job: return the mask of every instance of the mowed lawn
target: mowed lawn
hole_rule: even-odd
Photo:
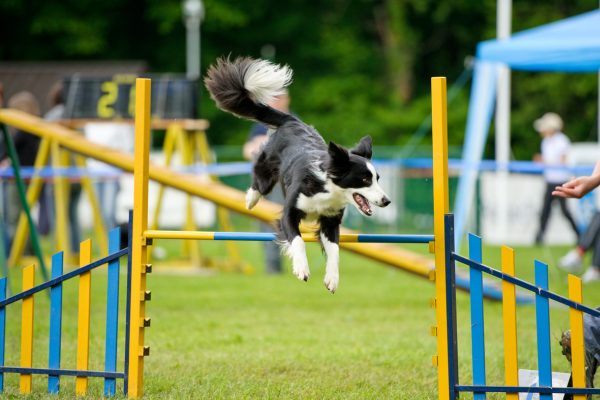
[[[437,368],[431,365],[431,356],[437,354],[435,338],[429,335],[436,321],[429,299],[435,296],[433,283],[419,277],[395,270],[347,252],[342,252],[340,288],[334,296],[323,285],[325,261],[316,244],[307,245],[311,270],[311,279],[306,283],[294,278],[288,262],[286,274],[269,277],[262,272],[262,246],[257,243],[240,243],[242,255],[258,269],[251,275],[229,273],[201,274],[178,266],[176,275],[160,267],[148,277],[148,290],[152,290],[152,299],[147,305],[147,317],[152,317],[152,326],[146,330],[146,342],[152,352],[145,360],[145,397],[155,399],[289,399],[437,399]],[[486,353],[488,384],[502,384],[504,378],[502,312],[501,303],[486,301],[485,308]],[[101,269],[93,273],[90,369],[104,370],[106,271]],[[568,293],[566,274],[557,270],[553,264],[568,248],[516,248],[517,276],[533,282],[533,258],[550,262],[550,289],[564,295]],[[77,278],[64,284],[63,337],[62,367],[76,369],[77,323]],[[535,310],[533,306],[518,307],[519,364],[521,368],[537,369]],[[457,298],[460,380],[462,384],[471,384],[470,317],[468,295],[459,291]],[[49,298],[41,292],[35,298],[34,367],[47,367],[48,351]],[[567,372],[570,368],[557,343],[562,331],[569,328],[569,309],[552,307],[551,316],[553,370]],[[6,365],[18,366],[20,362],[20,303],[7,309]],[[584,302],[591,306],[600,305],[600,284],[584,285]],[[5,373],[5,398],[19,398],[18,375]],[[46,394],[47,377],[35,376],[32,398],[57,398]],[[483,262],[500,269],[500,248],[484,247]],[[63,376],[60,398],[75,398],[75,378]],[[102,379],[90,378],[89,398],[102,398]],[[203,254],[224,255],[224,243],[203,243]],[[120,330],[124,333],[125,277],[122,273]],[[121,333],[119,344],[119,371],[123,370],[124,337]],[[161,242],[173,254],[180,250],[180,244]],[[13,287],[20,286],[20,270],[12,273]],[[426,252],[426,248],[415,245],[410,248]],[[488,398],[504,398],[491,394]]]

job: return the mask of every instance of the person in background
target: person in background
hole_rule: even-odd
[[[600,236],[597,231],[600,230],[599,213],[596,213],[593,218],[588,228],[579,243],[579,245],[560,260],[560,265],[566,269],[575,271],[581,269],[583,255],[590,247],[594,246],[594,255],[592,261],[592,265],[589,266],[582,278],[583,282],[600,281],[600,256],[596,256],[600,253]],[[596,188],[600,185],[600,159],[597,163],[591,176],[574,177],[568,182],[555,188],[551,195],[563,198],[581,198]]]
[[[596,212],[593,217],[591,222],[586,230],[581,236],[577,246],[559,260],[559,266],[569,272],[580,272],[583,266],[583,259],[585,254],[588,250],[593,248],[593,253],[592,262],[582,277],[582,282],[587,283],[600,280],[600,212]]]
[[[245,159],[252,160],[266,142],[269,136],[269,129],[265,126],[256,122],[252,127],[248,138],[243,147],[243,155]],[[272,274],[281,273],[282,271],[280,250],[278,246],[275,242],[264,242],[264,246],[266,261],[267,273]],[[276,109],[285,113],[290,113],[289,107],[291,100],[287,92],[273,99],[268,105]],[[280,204],[284,203],[280,185],[278,183],[274,188],[272,192],[264,197],[268,200]],[[264,224],[260,225],[262,232],[275,232],[271,226]]]
[[[95,169],[99,172],[107,172],[106,176],[100,178],[95,184],[95,189],[105,226],[108,231],[116,228],[118,224],[116,220],[117,199],[120,189],[119,174],[115,175],[115,169],[109,165],[88,157],[86,166],[90,169]],[[135,134],[133,125],[123,123],[109,122],[105,123],[88,123],[84,128],[84,132],[86,137],[90,142],[113,149],[117,149],[123,152],[133,152],[134,146],[134,138]]]
[[[40,209],[38,223],[38,232],[41,236],[49,234],[55,222],[54,195],[52,181],[50,178],[50,183],[45,183],[40,194],[39,201]],[[50,109],[43,116],[44,120],[51,122],[59,121],[63,119],[65,108],[62,100],[63,86],[62,81],[57,81],[51,88],[48,94],[47,99]],[[75,200],[77,193],[73,191],[73,187],[71,187],[70,199]],[[77,215],[75,220],[68,218],[71,225],[77,225]],[[73,226],[69,227],[73,231]],[[77,200],[72,202],[76,204]]]
[[[69,180],[69,196],[68,211],[69,237],[72,255],[79,254],[80,246],[82,239],[79,216],[78,210],[82,192],[82,188],[80,183],[80,179],[76,177]],[[57,81],[51,88],[48,95],[48,100],[51,108],[44,116],[44,120],[52,122],[57,122],[65,118],[65,106],[63,96],[63,85],[62,81]],[[54,225],[55,221],[54,202],[54,187],[50,185],[46,185],[47,192],[46,194],[48,215],[50,224]],[[75,165],[72,154],[70,154],[70,165]]]
[[[546,167],[543,174],[547,184],[542,212],[540,220],[540,228],[535,240],[537,244],[541,243],[545,232],[550,214],[552,202],[558,200],[563,213],[579,238],[579,234],[575,222],[570,212],[567,208],[565,199],[553,197],[552,193],[557,185],[561,185],[569,180],[570,176],[569,171],[555,167],[560,167],[565,165],[568,152],[570,148],[570,141],[567,136],[562,133],[563,126],[563,122],[560,116],[554,113],[546,113],[539,119],[534,122],[534,129],[539,132],[543,138],[541,146],[541,155],[537,154],[534,158],[534,161],[540,161],[544,163]]]
[[[4,91],[2,82],[0,82],[0,109],[4,107]]]
[[[7,250],[12,244],[21,212],[23,209],[16,182],[13,181],[4,183],[4,219],[6,230]],[[20,166],[33,166],[36,158],[40,142],[39,137],[18,129],[11,132]],[[38,101],[32,93],[25,91],[21,91],[12,96],[8,101],[8,108],[19,110],[39,117],[40,110]],[[3,139],[0,143],[0,165],[5,166],[11,165],[7,147],[6,147]],[[29,243],[25,252],[32,254],[32,250]]]

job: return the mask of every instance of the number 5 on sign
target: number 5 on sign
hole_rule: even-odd
[[[118,93],[118,85],[114,82],[108,81],[101,84],[101,90],[107,93],[100,97],[97,106],[97,111],[98,117],[103,118],[110,118],[114,117],[115,113],[114,108],[110,107],[117,101]]]

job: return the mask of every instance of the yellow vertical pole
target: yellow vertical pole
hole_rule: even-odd
[[[572,360],[572,366],[573,388],[586,388],[585,363],[584,329],[583,328],[583,312],[570,307],[571,348]],[[582,303],[582,283],[581,279],[569,274],[568,278],[569,286],[569,298],[578,303]],[[573,400],[586,400],[587,396],[584,394],[573,394]]]
[[[29,227],[26,215],[23,211],[19,218],[14,238],[9,255],[8,265],[13,266],[18,263],[22,255],[29,236]],[[43,179],[38,176],[34,176],[31,180],[27,192],[27,202],[30,208],[30,209],[39,198],[42,189]],[[47,165],[50,152],[50,139],[46,137],[41,139],[39,148],[34,165],[35,168],[41,168]]]
[[[99,245],[101,255],[108,255],[108,237],[107,228],[104,222],[96,193],[93,186],[90,176],[81,176],[81,185],[87,196],[91,204],[94,216],[94,227],[95,235]],[[75,162],[78,167],[85,167],[86,165],[84,157],[80,155],[75,155]]]
[[[88,370],[89,356],[90,317],[91,305],[91,271],[80,273],[79,282],[79,300],[78,323],[77,361],[77,370]],[[89,239],[80,244],[80,268],[91,263],[92,240]],[[87,391],[88,383],[88,377],[78,377],[76,379],[76,394],[79,396],[85,396]]]
[[[135,144],[134,181],[134,200],[132,238],[132,260],[130,306],[130,321],[139,321],[145,317],[145,304],[146,274],[142,272],[142,267],[147,261],[147,247],[143,241],[143,232],[148,228],[148,193],[149,171],[150,127],[151,80],[138,78],[136,82]],[[143,374],[144,340],[145,328],[133,322],[130,326],[129,361],[129,390],[128,397],[137,398],[143,396]]]
[[[32,368],[33,352],[33,329],[34,307],[34,295],[30,295],[23,298],[22,309],[21,356],[21,368]],[[35,265],[31,265],[23,270],[23,292],[34,287],[35,273]],[[31,392],[32,384],[32,374],[20,374],[20,392],[26,394]]]
[[[504,338],[505,364],[505,382],[506,386],[518,386],[518,360],[517,337],[516,300],[516,296],[515,285],[503,279],[502,284],[503,304]],[[515,259],[514,250],[505,246],[501,246],[501,252],[502,272],[507,275],[515,276]],[[517,393],[506,393],[506,400],[519,400],[519,394]]]
[[[438,371],[439,400],[449,400],[451,395],[449,387],[449,363],[454,361],[448,359],[448,335],[447,328],[445,270],[445,238],[444,215],[449,212],[447,137],[447,114],[446,77],[436,77],[431,79],[432,89],[432,126],[433,160],[434,209],[435,261],[436,312],[437,330],[437,345],[438,353],[437,357]]]
[[[54,181],[55,210],[56,222],[55,231],[56,251],[63,251],[65,259],[71,262],[71,248],[69,239],[68,216],[68,178],[55,176]],[[52,156],[52,167],[63,167],[64,161],[68,162],[68,153],[64,150],[62,150],[57,142],[52,142],[51,146]],[[66,160],[64,154],[67,154]]]

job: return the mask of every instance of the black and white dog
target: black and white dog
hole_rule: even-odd
[[[325,287],[334,294],[339,282],[339,228],[347,204],[351,203],[366,216],[372,216],[371,204],[381,207],[389,206],[390,200],[378,184],[379,176],[371,163],[372,151],[372,141],[370,136],[363,137],[357,146],[349,151],[331,141],[328,146],[316,130],[293,116],[279,111],[267,105],[273,98],[284,93],[287,86],[291,83],[292,71],[286,66],[281,67],[264,60],[248,58],[238,58],[234,61],[220,59],[209,69],[205,84],[218,107],[241,118],[257,121],[273,129],[267,142],[256,157],[253,166],[253,183],[246,196],[246,205],[249,210],[280,181],[285,198],[282,217],[277,222],[278,238],[288,256],[293,259],[293,272],[300,279],[306,281],[310,275],[304,243],[298,226],[302,220],[319,222],[318,238],[327,256]]]

